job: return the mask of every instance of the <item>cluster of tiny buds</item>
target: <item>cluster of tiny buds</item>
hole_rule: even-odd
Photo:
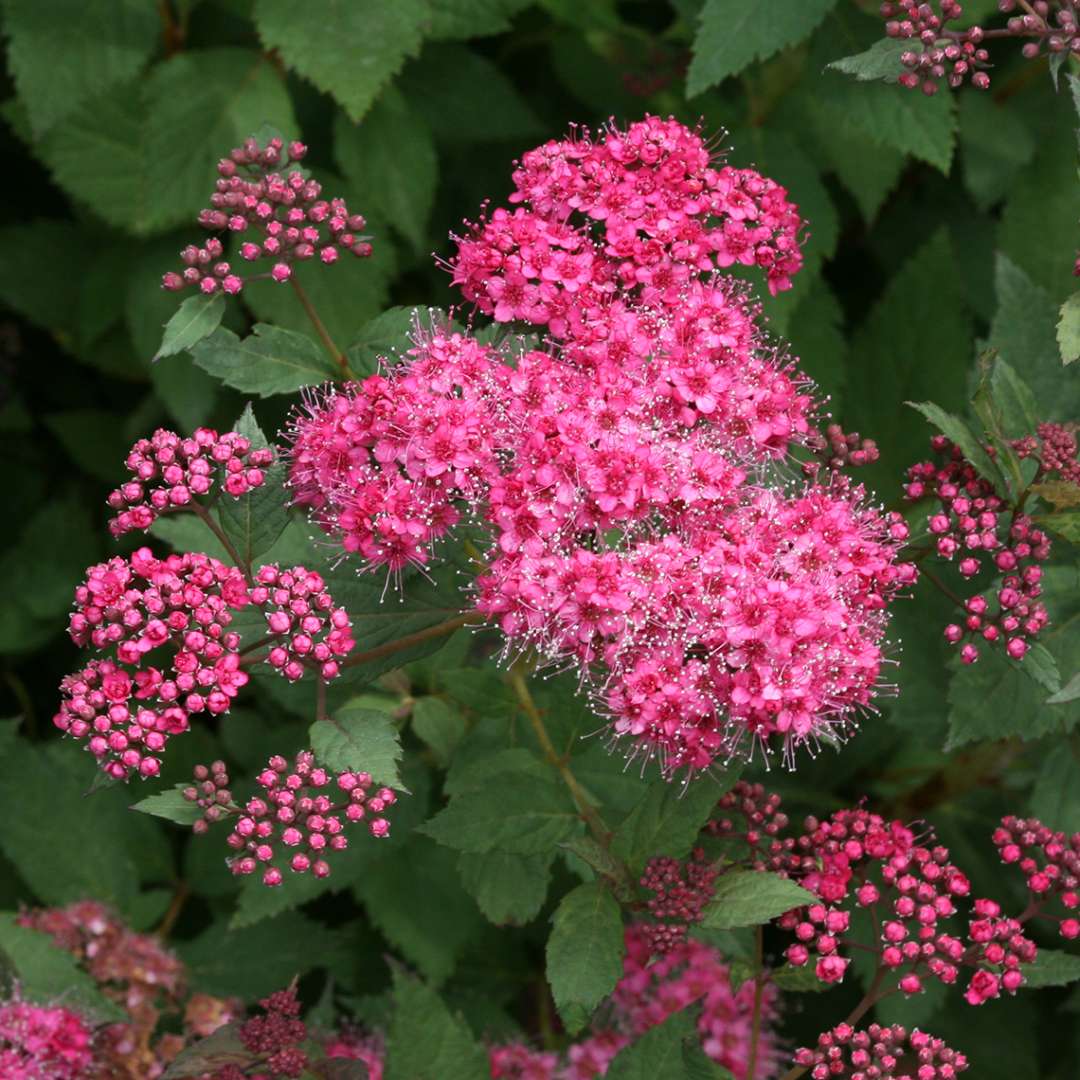
[[[1037,599],[1041,593],[1042,568],[1036,564],[1045,561],[1050,555],[1050,538],[1025,515],[1010,511],[988,480],[980,477],[959,448],[939,434],[930,441],[935,452],[946,457],[944,466],[927,461],[909,468],[905,494],[909,501],[931,496],[939,500],[942,508],[930,516],[928,526],[938,555],[949,560],[957,558],[957,569],[964,579],[974,578],[984,567],[984,560],[991,562],[994,569],[1005,575],[996,593],[996,611],[981,590],[964,601],[965,616],[963,624],[949,624],[944,631],[947,642],[961,645],[961,661],[973,664],[979,657],[977,638],[990,644],[1003,643],[1008,656],[1020,661],[1048,621],[1046,609]],[[999,535],[1004,525],[1004,539]]]
[[[998,0],[999,11],[1008,15],[1016,11],[1018,2],[1024,11],[1009,18],[1004,29],[987,30],[977,25],[961,30],[948,30],[945,25],[960,18],[964,10],[956,0],[940,0],[937,6],[923,0],[885,0],[879,11],[887,21],[885,28],[889,37],[920,42],[921,51],[909,50],[901,54],[900,61],[907,70],[897,79],[901,86],[920,89],[929,96],[937,92],[939,80],[944,78],[952,88],[959,87],[967,78],[976,89],[988,89],[991,80],[985,69],[989,64],[989,55],[982,42],[992,37],[1026,38],[1021,50],[1024,58],[1033,59],[1045,50],[1050,54],[1080,53],[1079,1],[1070,0]]]
[[[831,1080],[840,1076],[856,1080],[951,1080],[969,1067],[964,1055],[950,1049],[939,1039],[914,1029],[910,1034],[901,1025],[885,1026],[874,1023],[865,1031],[858,1031],[846,1022],[818,1036],[817,1048],[799,1048],[794,1055],[794,1063],[810,1070],[811,1080]]]
[[[815,454],[815,460],[804,463],[803,471],[806,476],[815,476],[823,464],[831,470],[868,465],[879,459],[879,452],[875,440],[861,438],[858,432],[845,433],[839,424],[829,424],[824,431],[812,431],[807,438],[807,446]]]
[[[752,784],[741,780],[718,800],[717,809],[721,816],[714,816],[706,825],[706,832],[717,838],[735,838],[746,844],[755,857],[764,845],[783,844],[775,838],[789,825],[789,817],[780,810],[781,798],[777,793],[768,793],[761,783]],[[757,859],[754,869],[769,869],[765,862]],[[732,814],[737,812],[743,819],[742,824],[737,826]],[[786,846],[793,847],[793,840]]]
[[[362,215],[350,214],[344,199],[322,199],[322,186],[295,167],[284,173],[278,166],[299,163],[308,150],[301,142],[291,142],[286,149],[282,139],[274,137],[263,148],[251,137],[218,164],[219,178],[209,206],[200,213],[199,221],[206,229],[258,237],[241,242],[238,253],[245,262],[273,259],[270,271],[241,276],[224,257],[222,241],[212,237],[201,248],[190,244],[181,253],[184,270],[164,274],[162,287],[173,292],[197,287],[205,295],[239,293],[248,281],[266,278],[282,284],[292,277],[294,263],[318,258],[325,266],[337,262],[343,250],[363,259],[373,253],[369,238],[361,233],[367,225]]]
[[[211,428],[199,428],[187,439],[165,429],[158,429],[150,439],[140,439],[132,448],[124,464],[134,477],[113,491],[106,502],[117,514],[108,524],[115,538],[133,530],[146,530],[160,514],[189,506],[195,498],[209,494],[218,476],[223,475],[222,489],[237,498],[262,485],[265,479],[264,469],[273,462],[273,451],[268,448],[253,449],[249,439],[234,431],[221,435]]]
[[[203,812],[202,816],[194,822],[192,828],[195,833],[201,835],[206,833],[211,825],[221,820],[236,808],[229,787],[229,778],[224,761],[216,760],[208,767],[200,764],[195,766],[194,773],[195,785],[185,787],[182,797],[198,806]]]
[[[1080,462],[1077,458],[1078,447],[1075,424],[1060,424],[1045,422],[1037,425],[1036,434],[1015,441],[1011,444],[1020,459],[1031,457],[1038,461],[1037,479],[1042,480],[1054,473],[1059,480],[1080,486]]]
[[[302,677],[306,665],[315,664],[322,678],[330,681],[340,673],[340,658],[348,654],[355,644],[347,611],[341,607],[336,608],[320,574],[298,566],[284,571],[271,563],[258,568],[255,585],[249,590],[252,601],[261,607],[271,606],[273,610],[266,610],[267,633],[281,639],[269,649],[266,660],[290,681],[296,681]]]
[[[986,72],[978,69],[987,66],[989,58],[987,51],[979,46],[985,32],[977,26],[963,32],[946,31],[944,25],[962,16],[962,6],[954,0],[941,0],[939,12],[929,3],[918,0],[898,0],[881,4],[880,12],[887,20],[885,33],[894,38],[918,40],[922,46],[921,51],[908,50],[901,55],[901,62],[908,70],[898,78],[899,84],[911,90],[919,86],[926,95],[933,95],[938,90],[938,80],[945,77],[951,87],[959,87],[969,76],[973,86],[979,89],[988,89],[990,80]]]
[[[1025,819],[1007,816],[992,836],[1002,862],[1007,865],[1017,865],[1024,875],[1034,903],[1039,905],[1041,917],[1058,919],[1060,936],[1068,940],[1080,939],[1080,919],[1076,916],[1080,905],[1080,832],[1070,835],[1052,830],[1036,818]],[[1053,898],[1057,898],[1066,912],[1064,917],[1055,916],[1041,909]]]
[[[640,880],[641,887],[654,893],[647,903],[648,910],[656,922],[642,925],[641,930],[653,954],[665,954],[686,941],[688,927],[701,921],[703,910],[711,898],[718,869],[701,848],[695,848],[687,862],[664,856],[653,857],[648,863]]]
[[[295,985],[259,1001],[265,1014],[249,1018],[239,1027],[238,1036],[245,1049],[270,1071],[271,1076],[292,1078],[301,1077],[308,1065],[308,1054],[302,1047],[308,1036],[307,1025],[299,1019],[300,1003],[296,996]],[[214,1080],[232,1080],[231,1074],[220,1070]],[[238,1069],[239,1077],[247,1075]]]
[[[391,823],[381,814],[397,801],[395,793],[385,786],[372,791],[373,779],[367,772],[342,771],[334,773],[317,765],[311,751],[299,752],[291,769],[285,758],[276,755],[255,779],[265,793],[251,798],[243,807],[233,807],[225,769],[196,769],[197,787],[185,790],[185,797],[204,808],[203,827],[227,814],[236,818],[226,843],[237,853],[229,862],[232,872],[239,875],[250,875],[263,865],[263,883],[274,888],[284,881],[283,869],[273,861],[281,852],[293,873],[310,873],[319,878],[330,874],[329,854],[347,849],[348,841],[344,833],[346,825],[366,820],[369,833],[376,838],[388,837]]]

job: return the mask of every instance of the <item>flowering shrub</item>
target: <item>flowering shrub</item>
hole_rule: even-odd
[[[761,2],[565,5],[512,0],[153,6],[57,13],[4,0],[11,170],[27,189],[6,232],[13,268],[0,272],[4,369],[20,373],[0,402],[10,468],[9,603],[0,626],[9,716],[0,729],[0,1075],[17,1080],[637,1080],[644,1077],[1072,1080],[1076,1048],[1063,1038],[1080,974],[1077,577],[1080,493],[1075,137],[1080,43],[1077,3]]]

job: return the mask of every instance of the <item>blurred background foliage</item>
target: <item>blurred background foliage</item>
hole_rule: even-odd
[[[393,841],[297,911],[298,892],[237,891],[213,839],[199,845],[126,808],[131,793],[111,788],[86,798],[91,762],[51,734],[58,683],[78,655],[63,632],[72,589],[87,565],[110,554],[104,501],[132,441],[158,427],[231,426],[245,402],[181,355],[151,363],[176,298],[158,288],[182,246],[200,237],[194,218],[213,186],[215,160],[266,122],[309,145],[312,171],[371,221],[373,258],[299,273],[337,342],[350,343],[389,305],[450,305],[448,234],[508,193],[512,159],[568,127],[668,113],[705,128],[734,165],[754,165],[786,185],[810,224],[805,267],[789,293],[762,301],[773,328],[827,395],[836,420],[878,441],[882,458],[863,475],[885,504],[895,504],[905,467],[925,456],[930,428],[904,401],[929,400],[963,413],[983,346],[993,344],[1031,386],[1045,419],[1080,418],[1080,380],[1062,365],[1054,335],[1058,308],[1071,292],[1077,243],[1076,114],[1068,92],[1008,42],[995,49],[992,89],[925,96],[826,69],[883,37],[875,4],[842,0],[370,0],[298,4],[283,0],[0,0],[5,56],[2,146],[8,193],[0,210],[0,440],[7,466],[0,674],[4,715],[22,716],[22,735],[0,742],[0,908],[92,895],[113,902],[137,927],[152,928],[179,895],[185,900],[173,939],[209,992],[260,994],[307,970],[306,993],[318,995],[329,970],[340,997],[371,1021],[385,1016],[386,951],[394,951],[439,986],[479,1034],[550,1025],[541,960],[550,905],[584,869],[569,856],[547,861],[527,903],[491,923],[476,900],[483,890],[455,853],[410,830],[440,804],[443,765],[464,737],[474,759],[491,740],[524,737],[496,670],[474,663],[484,647],[467,636],[365,691],[387,708],[415,700],[403,802]],[[1047,688],[1001,659],[958,673],[939,635],[950,605],[924,587],[896,612],[897,691],[848,746],[767,778],[798,812],[826,813],[867,796],[878,811],[932,822],[982,892],[1008,895],[988,837],[996,816],[1035,809],[1057,828],[1080,829],[1080,768],[1073,731],[1080,703],[1046,707]],[[878,1012],[924,1025],[975,1053],[977,1077],[1075,1077],[1076,1047],[1061,1032],[1080,1000],[1051,991],[970,1010],[933,992]],[[176,740],[167,780],[183,778],[194,761],[225,755],[243,771],[304,738],[289,694],[260,690],[219,725]],[[641,788],[589,733],[598,725],[558,680],[542,691],[581,772],[610,806],[627,809]],[[1047,602],[1056,625],[1047,640],[1063,681],[1080,669],[1075,549],[1059,540]],[[291,292],[265,282],[231,305],[227,325],[263,320],[310,332]],[[846,1010],[813,997],[788,1008],[791,1029],[809,1039]],[[280,398],[255,403],[264,430],[277,430],[289,405]],[[995,0],[972,0],[969,18],[993,18]]]

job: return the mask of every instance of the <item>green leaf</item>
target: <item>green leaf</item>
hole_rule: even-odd
[[[417,54],[428,6],[421,0],[397,0],[391,5],[378,0],[332,0],[321,8],[317,18],[298,18],[292,0],[257,0],[253,19],[265,48],[277,50],[286,64],[337,100],[355,123],[361,120],[384,86],[399,70],[407,57]]]
[[[1080,292],[1073,294],[1062,306],[1060,310],[1060,318],[1057,325],[1057,340],[1060,348],[1062,362],[1067,365],[1080,358]]]
[[[428,38],[435,40],[466,39],[502,33],[510,28],[510,20],[521,11],[533,4],[534,0],[429,0],[431,8],[426,34]]]
[[[206,338],[218,328],[225,310],[225,299],[222,293],[210,296],[200,295],[187,298],[166,324],[162,341],[154,360],[160,360],[189,349]]]
[[[336,368],[324,351],[306,335],[258,322],[249,337],[241,339],[225,328],[220,328],[191,349],[193,359],[202,369],[238,390],[264,397],[293,392],[305,386],[323,383],[339,374]]]
[[[398,850],[381,858],[377,867],[358,876],[353,886],[354,893],[363,904],[371,922],[405,959],[436,985],[451,977],[464,948],[484,929],[484,922],[456,873],[457,855],[422,836],[413,833]]]
[[[1063,986],[1080,980],[1080,956],[1057,950],[1039,948],[1035,962],[1022,968],[1025,980],[1022,989],[1038,989]]]
[[[445,767],[465,733],[467,724],[461,714],[439,698],[424,695],[414,702],[412,710],[412,726],[417,735],[431,749],[440,765]]]
[[[1013,100],[1000,101],[992,94],[965,94],[959,96],[960,141],[964,181],[979,208],[984,211],[1009,194],[1018,174],[1033,160],[1038,144],[1037,136],[1029,122],[1024,108]]]
[[[909,402],[905,403],[923,415],[935,428],[960,447],[967,459],[981,476],[990,481],[999,492],[1003,492],[1007,489],[1006,480],[995,460],[991,458],[976,435],[962,419],[945,411],[932,402]]]
[[[693,46],[693,56],[687,76],[687,97],[693,97],[731,75],[737,74],[755,60],[763,60],[807,37],[822,22],[837,0],[801,0],[796,5],[784,0],[760,0],[751,6],[736,0],[706,0]]]
[[[638,803],[615,831],[611,852],[624,859],[635,872],[643,869],[645,863],[651,856],[666,855],[681,858],[688,853],[719,798],[737,781],[739,773],[737,769],[724,774],[725,783],[718,783],[710,774],[704,774],[686,785],[657,781],[648,785]]]
[[[342,112],[334,120],[334,154],[345,178],[359,187],[371,205],[408,239],[417,253],[424,253],[427,227],[438,179],[438,160],[431,131],[427,123],[395,86],[384,91],[360,125],[351,124]]]
[[[315,721],[309,732],[311,747],[321,765],[336,771],[353,771],[370,773],[376,783],[401,788],[402,784],[398,766],[402,753],[398,732],[391,718],[385,713],[347,702],[331,719]]]
[[[245,1067],[251,1063],[251,1053],[239,1039],[239,1021],[222,1026],[205,1038],[196,1041],[185,1047],[171,1063],[169,1067],[162,1075],[161,1080],[187,1080],[191,1077],[208,1075],[231,1065]]]
[[[202,811],[197,804],[184,798],[183,792],[190,784],[178,784],[172,789],[154,794],[132,805],[131,809],[189,827],[202,817]]]
[[[1080,511],[1067,511],[1039,517],[1037,522],[1074,544],[1080,544]]]
[[[998,244],[1001,250],[1037,284],[1046,289],[1055,308],[1066,299],[1073,286],[1072,271],[1075,259],[1075,244],[1066,242],[1048,242],[1048,238],[1070,237],[1076,232],[1077,196],[1076,146],[1071,140],[1061,137],[1043,137],[1032,163],[1016,176],[1005,205],[998,234]],[[1051,101],[1046,119],[1056,116],[1061,122],[1067,114],[1068,106],[1063,96]],[[1023,362],[1008,357],[1022,374],[1026,372]]]
[[[393,973],[394,1010],[387,1037],[386,1080],[479,1080],[490,1072],[485,1050],[473,1038],[463,1020],[450,1013],[443,1001],[432,989],[395,966]]]
[[[579,886],[563,897],[552,917],[553,928],[546,946],[546,973],[554,1000],[565,1025],[572,1034],[582,1029],[594,1008],[611,992],[622,975],[624,946],[621,912],[610,892],[600,883],[587,883]]]
[[[550,851],[552,846],[580,831],[580,822],[572,802],[562,785],[524,773],[503,773],[492,777],[484,787],[464,792],[452,798],[448,806],[426,823],[420,830],[439,842],[458,851],[484,853],[498,849],[517,854],[540,854]]]
[[[84,795],[97,775],[89,758],[69,742],[56,742],[42,750],[19,739],[0,760],[0,812],[7,824],[0,834],[0,848],[40,900],[48,904],[64,904],[90,896],[126,912],[139,888],[140,878],[154,882],[170,878],[173,864],[163,829],[148,816],[129,812],[126,788],[118,786],[96,792],[91,799]],[[47,844],[42,841],[41,822],[62,822],[64,826],[50,831]]]
[[[243,560],[250,565],[255,558],[269,552],[290,523],[290,517],[286,508],[288,496],[284,488],[286,473],[284,465],[275,454],[275,460],[264,470],[264,483],[259,487],[237,498],[224,492],[219,504],[219,516],[222,529]],[[259,426],[249,402],[232,430],[249,439],[252,449],[266,449],[270,444]]]
[[[990,388],[994,405],[999,416],[1003,434],[1010,438],[1019,438],[1034,431],[1038,422],[1037,409],[1034,395],[1030,388],[1009,363],[1000,357],[995,357],[989,375]]]
[[[128,80],[142,68],[156,48],[162,27],[156,9],[142,0],[57,0],[46,6],[27,0],[3,0],[4,30],[9,40],[8,63],[21,99],[27,109],[34,132],[39,136],[103,88]]]
[[[1067,742],[1053,747],[1048,747],[1035,781],[1029,806],[1031,814],[1053,829],[1065,831],[1071,835],[1080,830],[1080,767],[1075,748]],[[1080,676],[1073,680],[1077,684],[1076,696],[1080,696]]]
[[[823,992],[832,989],[835,984],[825,983],[818,979],[815,970],[815,965],[807,964],[801,967],[795,967],[789,963],[771,973],[770,980],[785,992],[802,993],[806,992],[813,993]]]
[[[696,1010],[690,1006],[675,1012],[660,1024],[646,1031],[616,1055],[605,1074],[606,1080],[695,1080],[732,1080],[732,1074],[726,1069],[712,1062],[702,1053],[695,1020]]]
[[[933,399],[946,411],[960,410],[966,405],[967,373],[971,355],[971,328],[955,271],[954,259],[946,231],[941,229],[903,264],[852,339],[851,356],[869,358],[864,362],[849,364],[844,426],[876,440],[885,462],[919,461],[927,454],[926,428],[910,413],[897,407],[900,401]],[[895,465],[880,462],[865,469],[868,484],[895,485]],[[933,364],[925,363],[929,342],[925,328],[933,325]],[[912,319],[913,310],[920,313],[919,319]]]
[[[773,873],[731,869],[724,873],[717,879],[713,898],[703,912],[702,926],[708,929],[728,929],[760,925],[794,908],[816,902],[816,896],[792,881]]]
[[[192,983],[203,992],[225,997],[237,996],[247,1001],[255,1000],[287,985],[293,979],[332,962],[341,945],[336,933],[296,912],[288,912],[254,926],[241,929],[230,929],[224,921],[216,922],[193,940],[180,944],[179,951]]]
[[[0,917],[0,956],[10,961],[22,995],[28,1000],[50,1005],[62,1001],[84,1011],[96,1022],[115,1022],[126,1018],[126,1014],[116,1005],[103,996],[94,980],[78,966],[74,957],[67,951],[55,945],[48,933],[18,925],[14,913],[1,912]]]
[[[297,131],[288,90],[268,57],[254,49],[219,48],[184,50],[153,68],[143,85],[148,121],[145,131],[144,162],[146,192],[152,201],[139,232],[187,222],[206,204],[216,179],[216,164],[226,152],[269,122],[286,132]],[[297,26],[317,24],[314,19]]]
[[[486,57],[466,47],[448,44],[426,46],[419,60],[409,65],[398,82],[412,107],[425,118],[436,140],[458,147],[463,142],[487,143],[538,136],[546,130],[545,125],[502,70]]]
[[[1047,699],[1047,704],[1061,704],[1075,700],[1080,697],[1080,673],[1072,677],[1066,685]]]
[[[493,851],[485,853],[463,853],[458,857],[457,869],[465,888],[487,919],[496,925],[524,925],[536,917],[546,898],[554,852],[531,855],[521,855],[503,851]]]
[[[368,322],[346,351],[350,368],[357,376],[362,378],[378,371],[380,359],[393,364],[403,357],[411,345],[411,338],[415,325],[428,326],[437,316],[438,309],[418,307],[392,307]]]
[[[1055,326],[1059,313],[1050,295],[1008,256],[999,253],[995,267],[995,282],[998,304],[991,326],[989,342],[1023,379],[1034,396],[1037,419],[1068,421],[1080,413],[1080,385],[1076,379],[1063,378],[1060,348],[1056,340]],[[1017,434],[1030,434],[1034,429],[1033,424]]]
[[[853,77],[859,82],[882,80],[893,84],[905,70],[900,61],[901,54],[911,48],[910,41],[894,38],[885,38],[876,42],[866,51],[834,61],[827,66],[832,69]]]

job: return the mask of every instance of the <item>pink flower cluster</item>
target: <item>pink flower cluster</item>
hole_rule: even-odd
[[[171,736],[187,731],[191,714],[225,712],[248,676],[240,667],[239,635],[228,630],[234,610],[249,603],[243,574],[206,555],[189,553],[158,559],[143,547],[126,559],[118,557],[89,568],[86,582],[77,588],[69,632],[76,645],[113,650],[116,659],[95,660],[60,683],[64,698],[53,722],[61,731],[87,741],[87,747],[110,776],[122,780],[135,773],[145,778],[159,774],[160,754]]]
[[[1034,903],[1038,906],[1040,917],[1055,919],[1058,923],[1060,935],[1068,940],[1080,939],[1080,832],[1071,835],[1050,829],[1035,818],[1023,819],[1010,816],[1004,818],[992,837],[1002,862],[1007,865],[1016,865],[1024,875]],[[1056,916],[1044,909],[1056,897],[1065,912],[1064,917]]]
[[[901,1025],[885,1026],[874,1023],[865,1031],[857,1030],[847,1023],[843,1023],[819,1036],[816,1048],[799,1048],[794,1057],[795,1063],[810,1070],[811,1080],[832,1080],[837,1077],[852,1080],[951,1080],[969,1067],[966,1057],[946,1046],[941,1039],[926,1034],[916,1029],[909,1033]]]
[[[1043,54],[1080,53],[1080,25],[1076,0],[998,0],[998,9],[1004,13],[1016,12],[1018,4],[1024,11],[1008,19],[1005,29],[986,29],[978,25],[959,30],[948,29],[948,24],[961,18],[964,10],[958,0],[940,0],[936,5],[925,0],[887,0],[880,5],[880,13],[886,20],[886,33],[893,38],[918,42],[922,49],[904,51],[899,59],[907,70],[897,78],[900,85],[912,89],[919,87],[928,96],[937,92],[938,80],[945,79],[950,87],[960,87],[967,79],[977,89],[988,89],[991,80],[985,69],[990,66],[989,53],[982,43],[994,37],[1012,37],[1025,39],[1021,51],[1025,58],[1032,59]]]
[[[220,435],[210,428],[199,428],[187,439],[165,429],[158,429],[151,438],[137,441],[125,461],[134,478],[110,493],[107,504],[118,513],[108,524],[115,538],[134,530],[146,530],[161,513],[189,506],[195,498],[209,494],[216,480],[220,479],[223,490],[233,497],[239,497],[262,485],[265,478],[264,469],[273,461],[273,450],[253,449],[248,439],[235,431]]]
[[[263,660],[294,681],[310,666],[325,680],[338,675],[341,658],[355,647],[346,611],[335,606],[319,575],[297,566],[284,572],[271,565],[262,567],[250,588],[240,570],[201,553],[174,554],[158,560],[145,546],[126,558],[117,557],[88,569],[86,582],[78,587],[68,630],[75,644],[111,652],[111,658],[94,660],[61,682],[63,698],[53,723],[65,733],[87,741],[87,747],[111,778],[156,777],[168,738],[187,731],[192,715],[225,713],[249,676],[243,668],[240,634],[229,629],[235,612],[251,603],[262,609],[267,619],[268,651],[250,659]]]
[[[16,999],[0,1002],[0,1074],[7,1080],[89,1080],[93,1063],[92,1034],[86,1022],[77,1014],[61,1006],[47,1007]]]
[[[235,804],[228,788],[229,778],[221,761],[209,768],[197,766],[195,772],[196,785],[185,789],[184,797],[204,809],[204,814],[195,824],[195,831],[203,834],[211,823],[231,817],[233,825],[226,842],[235,854],[228,861],[233,874],[251,875],[262,865],[262,883],[275,888],[284,881],[283,865],[294,873],[308,873],[320,878],[330,875],[329,855],[347,849],[346,826],[366,820],[369,833],[376,838],[388,837],[391,823],[381,815],[396,802],[396,794],[384,786],[373,791],[373,780],[369,773],[344,770],[334,773],[318,765],[311,751],[299,752],[292,766],[282,756],[274,756],[255,779],[264,792],[249,799],[242,807]]]
[[[771,293],[786,289],[802,262],[798,235],[802,223],[784,188],[751,169],[737,169],[717,162],[700,134],[673,120],[650,116],[622,131],[612,126],[595,135],[584,129],[569,138],[551,141],[524,154],[513,174],[515,211],[499,209],[460,240],[453,273],[465,296],[501,322],[519,320],[547,326],[558,339],[580,332],[617,291],[648,303],[657,298],[669,304],[687,283],[703,271],[740,264],[764,269]]]
[[[946,625],[944,633],[949,644],[962,644],[961,660],[973,664],[979,657],[979,638],[991,645],[1001,643],[1010,657],[1020,661],[1049,620],[1046,609],[1037,599],[1041,592],[1042,569],[1038,564],[1050,557],[1050,538],[1024,514],[1010,508],[988,480],[980,476],[958,448],[940,434],[931,439],[932,450],[945,458],[944,463],[924,462],[909,468],[905,494],[910,501],[929,497],[939,501],[939,508],[929,516],[928,527],[938,556],[957,563],[958,572],[966,580],[974,579],[989,564],[990,572],[1004,574],[993,604],[985,598],[986,582],[981,582],[975,592],[964,601],[964,622]]]
[[[686,862],[662,855],[650,859],[640,880],[640,886],[654,895],[647,900],[647,907],[654,922],[640,924],[640,932],[646,939],[652,954],[665,954],[685,942],[688,926],[700,922],[704,908],[712,898],[718,868],[707,858],[703,849],[697,848]]]
[[[1069,484],[1080,485],[1080,461],[1077,457],[1078,448],[1075,423],[1066,425],[1046,422],[1037,425],[1036,434],[1013,442],[1013,446],[1020,458],[1034,457],[1038,463],[1037,479],[1042,480],[1056,473],[1056,478]]]
[[[840,811],[824,822],[809,817],[800,836],[788,837],[761,828],[779,802],[765,799],[763,788],[741,782],[720,800],[721,816],[711,821],[708,830],[716,837],[737,839],[747,845],[749,866],[789,876],[820,898],[820,902],[788,912],[775,921],[780,928],[793,933],[796,941],[785,950],[788,961],[797,968],[814,961],[817,978],[828,983],[842,981],[850,961],[844,954],[850,942],[851,908],[870,909],[880,929],[880,941],[855,943],[876,952],[881,969],[896,974],[898,987],[906,996],[921,992],[928,975],[947,985],[956,984],[962,967],[973,970],[964,995],[973,1006],[1000,995],[1001,989],[1013,994],[1024,982],[1022,966],[1034,962],[1037,951],[1019,919],[1005,918],[995,900],[972,900],[966,933],[951,933],[948,924],[970,895],[970,883],[961,870],[950,861],[947,847],[919,843],[911,829],[898,821],[889,822],[861,808]]]
[[[295,499],[349,551],[392,570],[429,561],[431,545],[466,513],[493,532],[474,602],[516,649],[531,649],[554,664],[577,666],[630,752],[659,757],[665,771],[702,768],[747,746],[779,741],[787,752],[823,736],[843,735],[874,694],[882,661],[887,602],[916,575],[895,556],[908,531],[900,518],[866,506],[862,491],[839,477],[791,491],[772,487],[772,470],[794,442],[809,442],[811,398],[803,381],[754,322],[758,311],[741,285],[712,271],[735,260],[760,265],[776,289],[799,267],[797,215],[777,184],[742,171],[714,167],[700,134],[651,116],[627,129],[548,144],[526,155],[515,174],[517,211],[499,213],[460,246],[453,270],[467,297],[500,319],[525,319],[549,334],[547,350],[497,349],[446,329],[417,335],[406,364],[310,402],[292,426],[291,483]]]
[[[414,351],[414,361],[406,371],[388,377],[373,376],[358,384],[311,397],[292,425],[290,485],[295,503],[309,509],[319,525],[336,535],[345,550],[373,565],[386,565],[392,572],[428,562],[430,547],[461,519],[456,504],[480,501],[497,475],[495,408],[508,391],[510,371],[491,349],[462,334],[438,333]]]
[[[315,666],[323,680],[335,679],[340,672],[340,659],[346,656],[355,646],[348,614],[344,608],[336,606],[320,575],[299,566],[282,571],[273,563],[259,567],[249,594],[251,602],[264,610],[272,642],[266,660],[292,683],[300,679],[307,664]]]
[[[281,284],[291,278],[295,263],[317,258],[325,265],[334,264],[345,250],[362,259],[373,252],[367,236],[361,235],[367,223],[361,215],[350,214],[343,198],[323,199],[321,185],[296,166],[280,172],[283,163],[299,163],[308,150],[301,142],[291,142],[286,149],[281,139],[274,137],[263,148],[251,137],[218,164],[219,178],[208,208],[199,213],[199,223],[209,230],[255,237],[241,242],[238,253],[246,262],[273,260],[269,271],[241,276],[228,261],[222,261],[225,246],[214,236],[201,248],[191,244],[180,252],[184,270],[163,275],[162,287],[173,292],[196,287],[204,294],[238,294],[246,282],[266,277]]]

